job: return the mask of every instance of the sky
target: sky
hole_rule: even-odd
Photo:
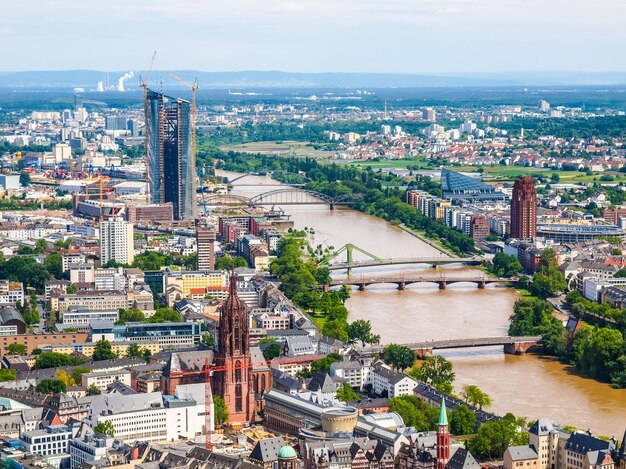
[[[0,71],[88,69],[101,70],[146,70],[154,49],[158,51],[155,68],[175,70],[190,69],[208,71],[275,70],[295,72],[386,72],[424,74],[514,71],[626,71],[626,0],[0,0]]]

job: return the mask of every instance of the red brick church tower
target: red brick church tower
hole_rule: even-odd
[[[218,350],[215,355],[214,366],[223,370],[216,372],[214,394],[223,397],[229,412],[229,422],[236,426],[248,422],[253,422],[255,417],[255,396],[252,379],[252,364],[249,343],[249,321],[245,303],[237,296],[237,277],[234,271],[231,276],[229,295],[223,305],[219,325],[219,333]]]
[[[445,399],[442,397],[440,409],[440,416],[438,424],[437,437],[437,448],[436,469],[445,469],[446,466],[450,458],[450,441],[451,437],[448,428],[448,422],[446,410]]]

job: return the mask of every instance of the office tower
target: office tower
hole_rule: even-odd
[[[124,116],[105,116],[105,130],[127,130],[127,118]]]
[[[83,108],[83,98],[81,95],[77,94],[75,94],[74,97],[74,104],[73,111],[76,112],[81,108]]]
[[[425,108],[422,112],[422,119],[426,121],[433,122],[437,121],[436,120],[436,111],[432,108]]]
[[[137,120],[133,119],[129,119],[127,122],[127,129],[130,133],[132,137],[138,137],[139,135],[139,123]]]
[[[189,102],[178,98],[173,98],[148,89],[146,104],[146,115],[147,177],[148,189],[151,203],[158,204],[169,202],[173,203],[173,210],[174,220],[194,220],[196,204],[195,199],[195,157],[193,150],[191,115],[191,106]]]
[[[100,261],[102,265],[112,259],[121,264],[131,264],[134,260],[134,231],[133,224],[125,221],[121,218],[115,218],[110,220],[104,220],[100,222]]]
[[[536,236],[537,214],[537,198],[532,177],[525,176],[516,180],[514,184],[511,205],[511,215],[510,234],[511,238],[526,239],[531,239]]]
[[[216,233],[214,230],[201,226],[197,226],[196,229],[197,255],[197,267],[199,271],[208,270],[214,270],[215,264],[214,244],[216,240]]]
[[[218,372],[214,378],[215,394],[223,398],[229,412],[229,419],[231,424],[241,424],[255,421],[255,403],[254,380],[249,342],[249,319],[245,303],[237,296],[237,277],[234,272],[231,276],[229,295],[223,304],[219,324],[219,332],[218,349],[215,355],[215,367],[223,371]]]

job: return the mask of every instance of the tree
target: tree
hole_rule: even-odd
[[[322,371],[326,373],[330,373],[330,365],[335,362],[340,362],[343,360],[340,354],[332,353],[321,359],[314,360],[311,364],[310,369],[311,374],[316,373],[314,372]]]
[[[119,311],[119,319],[115,324],[121,325],[125,324],[129,322],[144,322],[146,318],[142,311],[136,308],[132,308],[127,310],[121,309]]]
[[[338,291],[339,296],[343,304],[344,302],[344,305],[349,298],[350,298],[351,292],[350,288],[346,285],[342,285]]]
[[[493,273],[499,277],[510,277],[522,270],[522,265],[516,257],[508,255],[502,252],[498,252],[494,257],[492,261],[492,267]]]
[[[8,354],[11,355],[26,355],[27,353],[27,349],[26,345],[22,344],[14,343],[13,344],[9,344],[5,349]]]
[[[450,413],[450,430],[453,435],[466,435],[475,433],[476,423],[476,414],[465,405],[460,405]]]
[[[441,356],[435,355],[426,358],[420,367],[415,366],[409,371],[409,375],[430,385],[445,393],[451,393],[453,390],[453,384],[455,377],[452,362]]]
[[[107,340],[101,340],[96,343],[94,348],[94,352],[91,358],[95,361],[106,360],[111,360],[117,358],[117,356],[112,350],[111,343]]]
[[[56,380],[60,381],[68,388],[72,386],[76,385],[76,383],[72,376],[62,369],[58,369],[55,374],[55,376]]]
[[[62,256],[57,251],[48,255],[44,261],[44,265],[46,269],[54,279],[63,279],[64,275],[62,264]],[[42,241],[46,240],[39,240]]]
[[[229,418],[229,411],[223,398],[219,396],[214,396],[213,399],[215,425],[222,425],[228,422]]]
[[[537,273],[533,276],[533,281],[530,287],[531,291],[534,295],[544,299],[555,296],[559,292],[565,291],[567,285],[564,276],[560,271],[556,259],[556,252],[552,249],[545,249],[542,254],[539,267]]]
[[[329,320],[324,323],[322,330],[323,335],[334,338],[343,342],[347,342],[349,338],[346,329],[346,325],[345,321],[338,319],[336,320]]]
[[[349,325],[347,329],[348,336],[351,342],[360,341],[362,345],[369,344],[380,343],[380,336],[378,335],[372,334],[371,327],[371,322],[368,320],[356,320]]]
[[[475,385],[467,385],[463,387],[461,395],[463,399],[467,402],[480,409],[485,409],[489,408],[492,404],[492,400],[490,396]]]
[[[112,438],[115,436],[115,429],[114,425],[111,421],[107,420],[102,420],[93,428],[94,432]]]
[[[434,430],[437,425],[439,414],[439,407],[432,407],[415,396],[409,395],[396,397],[389,399],[389,408],[391,412],[396,412],[400,415],[407,426],[413,426],[418,432]]]
[[[75,383],[79,384],[82,383],[82,375],[86,373],[88,373],[92,371],[90,367],[84,366],[77,366],[71,369],[71,375]]]
[[[407,346],[394,344],[390,344],[384,348],[383,353],[385,363],[386,363],[396,370],[403,370],[412,366],[413,366],[416,360],[416,355],[414,351]]]
[[[99,395],[101,394],[101,390],[94,384],[91,384],[87,389],[86,393],[88,397],[89,396]]]
[[[67,354],[55,352],[43,352],[38,355],[34,365],[34,369],[56,368],[66,366],[74,366],[83,364],[87,360],[82,358]]]
[[[280,344],[276,342],[274,342],[266,346],[263,350],[263,355],[266,360],[271,360],[280,356],[282,352],[282,348]]]
[[[43,394],[56,394],[62,392],[67,392],[67,387],[65,383],[59,380],[55,379],[46,379],[41,381],[40,381],[36,387],[36,391]]]
[[[358,394],[354,390],[349,384],[344,382],[341,387],[337,390],[336,397],[338,401],[346,402],[357,401],[359,398]]]
[[[127,357],[141,357],[141,351],[139,345],[132,343],[134,344],[130,344],[127,350]]]
[[[249,267],[246,261],[242,256],[237,256],[234,258],[228,254],[216,258],[215,263],[215,270],[231,270],[238,267]]]
[[[48,248],[48,244],[46,240],[42,238],[41,238],[36,241],[35,246],[35,252],[39,254],[44,253],[47,248]]]
[[[147,322],[153,323],[172,322],[179,322],[182,320],[181,316],[177,311],[172,308],[164,307],[157,309],[154,315],[149,318],[147,318]]]
[[[2,368],[1,370],[0,368],[0,382],[13,381],[15,381],[17,377],[16,370],[10,369],[6,369]]]
[[[19,179],[19,182],[21,186],[26,188],[30,185],[31,181],[31,177],[29,173],[25,172],[21,172]]]
[[[496,420],[484,423],[479,429],[477,436],[467,441],[467,449],[476,457],[481,460],[501,458],[504,453],[509,446],[522,445],[528,444],[528,434],[522,429],[526,427],[523,419],[518,419],[508,412],[502,420]]]

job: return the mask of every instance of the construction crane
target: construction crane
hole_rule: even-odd
[[[212,418],[211,411],[213,404],[213,398],[211,386],[211,377],[214,372],[221,372],[229,370],[247,369],[252,368],[257,364],[250,362],[246,365],[238,367],[222,366],[211,367],[208,356],[206,357],[203,370],[191,371],[172,371],[170,377],[199,376],[204,375],[205,391],[205,448],[211,451],[212,447],[211,437],[212,433],[211,428]],[[310,362],[310,357],[290,357],[289,363]]]
[[[151,177],[150,173],[148,141],[149,141],[149,133],[147,101],[148,94],[147,91],[156,57],[157,51],[155,50],[149,63],[145,79],[144,81],[140,75],[140,85],[144,90],[144,124],[145,146],[146,170],[146,177],[147,183],[146,192],[149,203],[150,200],[150,185]]]
[[[196,150],[197,152],[196,143],[196,92],[199,87],[198,81],[196,78],[193,84],[188,83],[187,81],[179,77],[175,74],[169,71],[168,74],[187,87],[191,90],[191,113],[192,141],[192,168],[196,169]],[[193,189],[193,194],[196,194],[196,182],[194,177],[192,191]],[[196,205],[194,202],[194,219],[196,216]]]

